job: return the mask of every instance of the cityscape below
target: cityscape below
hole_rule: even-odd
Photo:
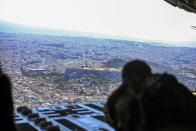
[[[196,47],[187,47],[167,46],[152,42],[137,41],[100,38],[73,36],[60,36],[14,33],[10,33],[0,32],[0,58],[3,70],[11,79],[13,87],[13,98],[16,107],[23,106],[31,107],[41,105],[48,105],[65,103],[80,102],[84,103],[95,102],[104,102],[114,89],[115,90],[121,83],[121,70],[124,64],[131,60],[138,59],[143,60],[150,65],[154,73],[160,73],[167,72],[176,76],[180,82],[186,85],[191,91],[195,91],[196,87]]]

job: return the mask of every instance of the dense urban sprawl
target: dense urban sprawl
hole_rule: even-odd
[[[0,33],[0,57],[3,70],[10,76],[13,86],[13,94],[15,105],[20,106],[24,105],[31,106],[40,105],[57,104],[67,102],[82,102],[105,101],[108,96],[114,89],[120,85],[121,81],[121,70],[124,64],[129,61],[135,59],[140,59],[144,60],[149,64],[150,64],[154,72],[168,72],[173,74],[183,83],[188,86],[190,90],[196,90],[196,48],[165,46],[150,42],[142,42],[122,40],[105,39],[85,37],[67,36],[54,36],[40,35],[22,34]]]

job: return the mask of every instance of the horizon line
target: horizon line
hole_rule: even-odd
[[[12,29],[12,31],[7,30],[1,31],[0,32],[11,33],[29,34],[45,35],[54,36],[73,36],[88,37],[104,39],[110,39],[121,40],[134,41],[132,40],[139,42],[151,42],[159,44],[163,46],[169,46],[186,47],[196,47],[196,43],[196,41],[184,41],[178,42],[165,40],[161,40],[138,38],[131,37],[125,36],[115,35],[100,33],[83,31],[75,30],[68,30],[64,29],[54,28],[43,26],[36,26],[23,24],[17,23],[12,22],[3,20],[0,19],[0,29],[2,24],[9,24],[5,26],[11,25],[10,26],[10,27],[13,26],[15,27]],[[18,28],[16,27],[21,27],[27,29],[26,31],[14,31],[14,28]],[[182,45],[182,43],[189,43],[186,45]],[[195,43],[195,44],[189,44],[191,43]]]

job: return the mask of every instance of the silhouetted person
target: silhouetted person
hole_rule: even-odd
[[[0,67],[0,89],[1,87],[0,92],[1,90],[0,95],[0,130],[7,131],[16,131],[16,128],[15,127],[13,117],[14,119],[13,110],[13,104],[11,88],[11,84],[9,78],[4,74],[3,73]]]
[[[108,101],[106,105],[105,104],[105,108],[110,115],[111,116],[107,118],[114,119],[115,119],[114,113],[115,114],[114,110],[115,103],[119,98],[119,96],[125,92],[126,92],[126,90],[128,83],[132,83],[132,89],[136,92],[138,92],[139,88],[138,86],[134,86],[138,84],[138,81],[140,84],[141,79],[145,79],[147,76],[151,75],[151,68],[144,62],[140,60],[135,60],[131,61],[126,64],[125,65],[122,70],[122,83],[120,87],[114,91],[110,97],[109,96]],[[114,121],[110,120],[110,124],[114,126],[117,124]]]
[[[121,87],[126,87],[128,83],[134,83],[136,84],[142,80],[140,79],[144,79],[148,76],[152,74],[150,66],[143,61],[139,60],[134,60],[132,61],[131,61],[126,64],[125,65],[122,70],[122,83]],[[137,93],[140,90],[139,87],[135,86],[132,86],[133,90]]]
[[[139,77],[140,79],[145,77],[151,74],[151,68],[144,62],[140,60],[135,60],[131,61],[126,64],[125,65],[122,70],[122,77],[123,83],[126,83],[128,80],[128,82],[132,81],[135,77],[137,78]]]
[[[111,95],[105,107],[106,120],[117,130],[122,131],[196,131],[196,113],[195,115],[196,107],[196,99],[189,90],[185,86],[178,82],[174,76],[166,74],[153,74],[148,76],[144,79],[138,80],[141,82],[135,83],[129,83],[125,89],[119,93],[118,99],[110,99],[114,94]],[[109,103],[113,103],[112,108],[112,112],[108,111],[111,105]],[[139,88],[138,92],[135,92],[133,86],[137,87]]]

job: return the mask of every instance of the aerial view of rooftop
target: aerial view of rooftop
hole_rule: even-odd
[[[12,92],[15,106],[26,106],[31,107],[41,105],[51,105],[55,104],[79,102],[83,103],[98,102],[102,102],[106,101],[108,97],[121,83],[121,72],[123,65],[132,60],[139,59],[144,61],[150,65],[154,73],[161,73],[166,72],[175,75],[178,80],[185,85],[192,91],[196,91],[196,30],[194,29],[196,21],[196,15],[173,7],[162,0],[150,0],[151,2],[144,2],[125,0],[112,0],[104,1],[100,0],[96,1],[89,0],[77,1],[59,0],[55,1],[39,0],[30,1],[22,0],[13,1],[9,0],[2,0],[0,3],[0,60],[2,69],[11,79],[13,88]]]

